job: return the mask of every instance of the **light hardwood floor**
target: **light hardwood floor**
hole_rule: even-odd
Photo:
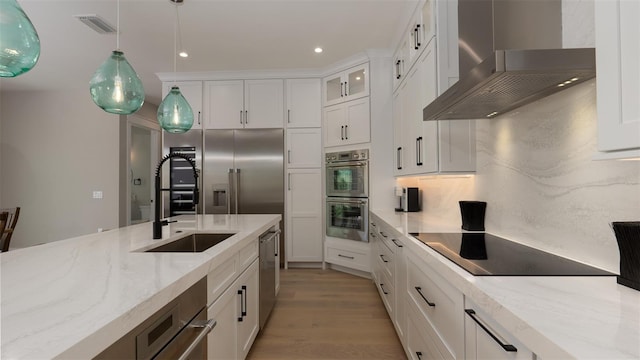
[[[331,270],[307,269],[281,270],[281,286],[277,301],[267,324],[258,336],[247,358],[251,360],[290,359],[406,359],[405,354],[374,284],[371,280]]]

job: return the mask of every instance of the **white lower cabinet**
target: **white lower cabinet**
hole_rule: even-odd
[[[536,359],[535,355],[499,325],[486,313],[480,310],[478,306],[468,299],[465,299],[465,339],[466,359],[490,359],[494,360],[507,359]]]
[[[325,262],[365,272],[371,272],[370,257],[370,252],[369,243],[360,242],[360,241],[336,239],[332,238],[325,238]]]
[[[314,169],[289,169],[287,176],[287,190],[286,195],[287,205],[287,221],[285,262],[321,262],[323,257],[322,228],[322,172],[320,168]]]
[[[216,320],[216,325],[207,338],[207,359],[245,359],[259,330],[259,262],[257,257],[252,263],[220,297],[208,307],[208,318]]]
[[[430,327],[436,336],[432,341],[437,347],[431,351],[440,353],[444,359],[464,359],[464,301],[463,293],[451,285],[443,278],[425,261],[414,254],[410,253],[406,256],[407,266],[407,302],[417,310],[418,321]]]

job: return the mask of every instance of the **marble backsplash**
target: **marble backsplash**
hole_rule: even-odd
[[[596,120],[596,86],[593,80],[523,107],[495,119],[477,121],[477,173],[469,177],[417,177],[397,180],[403,186],[419,186],[422,190],[423,214],[446,219],[456,226],[460,224],[459,200],[481,200],[488,202],[485,226],[487,231],[535,247],[615,272],[619,269],[619,254],[614,234],[610,227],[612,221],[640,220],[640,161],[595,161],[591,159],[596,152],[597,125]]]

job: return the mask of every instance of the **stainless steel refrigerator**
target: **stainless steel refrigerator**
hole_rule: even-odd
[[[284,220],[284,133],[282,129],[241,129],[239,130],[205,130],[204,136],[203,173],[203,184],[200,190],[204,198],[204,214],[280,214]],[[284,235],[284,221],[280,220],[280,229]],[[280,249],[283,250],[283,235],[281,235]],[[281,255],[281,263],[285,258]]]

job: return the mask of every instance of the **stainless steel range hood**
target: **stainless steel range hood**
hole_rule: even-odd
[[[561,0],[458,0],[459,60],[460,80],[423,109],[423,121],[491,118],[590,79],[596,76],[594,48],[562,49],[562,23]]]

